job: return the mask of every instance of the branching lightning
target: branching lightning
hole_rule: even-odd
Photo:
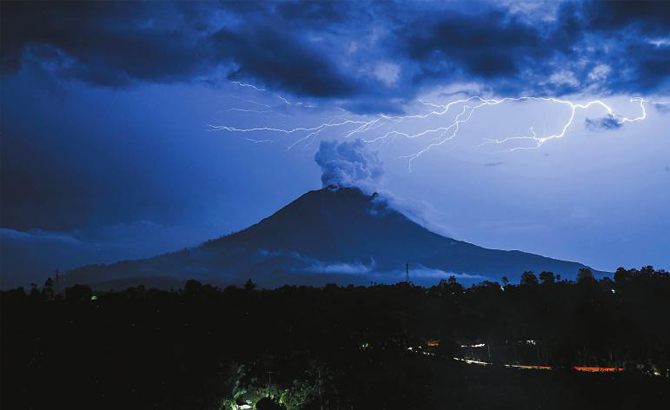
[[[246,87],[251,88],[257,91],[267,91],[263,88],[261,88],[254,85],[253,84],[243,83],[239,81],[232,81],[230,82],[240,87]]]
[[[400,157],[407,159],[410,171],[413,161],[429,151],[447,143],[457,137],[462,126],[470,121],[477,111],[485,107],[492,107],[507,103],[517,103],[534,101],[555,104],[570,109],[567,118],[560,126],[558,132],[548,135],[538,136],[531,126],[529,135],[521,135],[498,138],[487,138],[474,147],[481,147],[485,145],[504,145],[517,144],[504,150],[510,152],[521,150],[537,149],[543,146],[546,142],[562,138],[567,134],[574,121],[578,111],[599,107],[605,110],[605,115],[618,124],[625,124],[644,120],[648,116],[645,104],[651,102],[641,97],[630,98],[629,102],[639,105],[640,115],[633,117],[626,117],[615,112],[611,107],[601,100],[595,100],[585,103],[578,103],[559,98],[526,96],[494,99],[477,96],[472,96],[443,104],[439,104],[418,100],[420,104],[430,108],[430,112],[410,115],[378,115],[371,119],[340,119],[322,123],[311,127],[304,126],[292,128],[271,127],[267,126],[259,127],[243,128],[224,125],[210,125],[211,130],[231,133],[252,134],[273,134],[298,135],[297,139],[288,145],[287,150],[317,137],[328,130],[337,130],[339,136],[346,138],[357,136],[367,143],[373,143],[387,140],[391,141],[399,137],[411,140],[421,138],[426,138],[426,144],[416,152]],[[450,118],[447,122],[433,128],[426,127],[410,133],[399,130],[397,125],[411,120],[421,121],[431,118]],[[380,128],[390,126],[392,130],[377,133]],[[254,141],[270,142],[269,139],[259,140],[244,138]]]

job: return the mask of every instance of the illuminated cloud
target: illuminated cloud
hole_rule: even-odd
[[[315,156],[315,160],[320,167],[322,172],[321,180],[324,187],[334,186],[341,187],[357,187],[368,193],[374,191],[384,172],[383,165],[376,152],[369,150],[366,144],[358,139],[351,141],[340,142],[334,141],[322,141],[318,151]]]
[[[375,77],[385,84],[387,86],[393,86],[399,82],[400,67],[396,64],[390,63],[386,63],[381,63],[376,65],[374,73]]]
[[[318,261],[308,267],[303,269],[305,271],[319,273],[329,273],[352,274],[366,274],[374,271],[375,265],[373,260],[370,265],[366,265],[359,262],[351,264],[342,262],[340,263],[327,263]]]

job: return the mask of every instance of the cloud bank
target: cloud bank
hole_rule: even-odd
[[[484,85],[489,92],[500,94],[560,95],[587,92],[603,94],[620,93],[662,93],[670,91],[670,7],[664,2],[615,1],[509,2],[306,2],[302,1],[260,2],[53,2],[42,3],[30,2],[2,2],[3,51],[0,65],[5,75],[28,65],[38,66],[56,76],[108,87],[130,87],[139,83],[178,83],[202,81],[215,85],[223,81],[242,81],[291,95],[336,100],[340,106],[356,112],[394,112],[423,89],[440,84],[476,82]]]

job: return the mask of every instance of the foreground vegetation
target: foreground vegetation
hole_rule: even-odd
[[[649,267],[638,270],[619,269],[612,279],[597,280],[585,269],[575,282],[563,280],[548,272],[523,274],[520,284],[483,282],[466,289],[452,278],[428,289],[407,283],[366,287],[285,287],[274,290],[258,290],[250,280],[245,287],[220,289],[191,280],[177,292],[135,287],[119,292],[96,292],[82,285],[60,290],[52,280],[40,288],[10,290],[0,294],[2,314],[2,408],[90,408],[225,409],[245,408],[286,409],[543,408],[643,408],[659,402],[670,402],[670,325],[670,274]],[[588,374],[574,371],[575,366],[605,367],[624,370],[616,373]],[[552,370],[520,370],[504,366],[517,364],[543,366]],[[487,366],[471,365],[453,358],[474,360]]]

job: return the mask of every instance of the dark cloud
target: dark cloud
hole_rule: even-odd
[[[272,19],[270,6],[223,2],[226,10],[243,13],[244,22],[233,28],[218,28],[203,15],[214,10],[215,4],[194,2],[188,8],[182,3],[154,2],[2,2],[3,21],[2,30],[3,45],[2,68],[5,73],[18,69],[25,60],[30,58],[46,62],[56,74],[103,86],[128,86],[135,82],[173,83],[191,81],[199,77],[226,75],[231,79],[251,79],[275,89],[287,90],[298,95],[321,97],[334,97],[352,94],[355,84],[337,71],[333,63],[315,48],[306,47],[305,42],[291,34],[292,25]],[[314,13],[292,13],[288,4],[281,7],[285,14],[307,19],[313,18]]]
[[[261,28],[242,33],[236,33],[229,30],[220,30],[211,37],[216,48],[226,49],[233,57],[234,62],[239,66],[228,77],[234,80],[261,80],[264,86],[274,89],[289,90],[295,94],[319,97],[340,97],[350,95],[355,91],[354,83],[339,73],[332,64],[318,52],[306,47],[298,41],[294,39],[285,31]]]
[[[207,45],[196,38],[197,28],[192,26],[186,31],[173,29],[172,25],[183,21],[184,15],[171,4],[160,2],[152,4],[141,2],[10,2],[2,3],[3,22],[2,27],[3,49],[2,66],[5,71],[17,69],[25,59],[32,57],[48,63],[61,76],[73,77],[95,84],[109,86],[124,86],[136,81],[164,82],[185,81],[211,67],[213,56]]]
[[[525,58],[538,58],[551,52],[551,48],[546,47],[538,30],[516,20],[506,21],[503,12],[496,11],[476,16],[455,13],[449,13],[432,22],[417,22],[409,33],[405,31],[409,26],[402,29],[406,37],[406,51],[412,59],[422,62],[424,72],[429,76],[443,75],[447,72],[462,70],[464,74],[487,79],[517,75]]]
[[[660,42],[670,36],[670,5],[664,2],[604,1],[561,3],[552,19],[534,17],[532,11],[523,14],[493,2],[444,3],[436,2],[316,2],[294,1],[270,2],[18,2],[2,2],[2,71],[10,74],[30,61],[41,63],[44,69],[58,76],[111,87],[127,87],[139,82],[160,83],[203,81],[214,85],[224,79],[248,81],[272,90],[301,96],[339,99],[344,107],[356,112],[400,112],[398,106],[425,87],[446,82],[481,82],[494,94],[530,93],[537,95],[559,95],[586,91],[598,93],[662,93],[670,89],[670,45]],[[383,82],[375,66],[391,62],[398,68],[397,81]],[[607,75],[598,75],[598,67],[608,67]]]
[[[624,125],[613,116],[607,116],[595,119],[587,118],[585,121],[585,125],[587,129],[596,131],[601,130],[615,130],[620,128]]]
[[[276,5],[277,14],[287,21],[295,21],[302,24],[308,24],[311,26],[319,26],[345,22],[349,16],[349,9],[334,1],[297,1],[293,0],[289,1],[278,2]]]
[[[670,4],[662,1],[592,1],[586,3],[583,11],[587,24],[585,28],[593,37],[592,45],[599,49],[605,49],[599,42],[609,45],[616,43],[594,57],[612,65],[614,74],[609,82],[609,88],[615,91],[663,93],[670,89],[670,46],[667,42],[670,38]]]
[[[637,45],[629,47],[627,52],[628,56],[632,56],[638,63],[638,79],[637,83],[643,91],[653,91],[664,85],[668,85],[668,81],[670,81],[670,44],[661,49],[651,44],[645,44],[643,45]]]
[[[588,1],[585,6],[585,15],[588,16],[590,27],[595,30],[609,31],[616,30],[633,26],[637,29],[650,33],[667,35],[670,31],[670,8],[666,2],[663,1],[635,0],[633,1]]]
[[[420,84],[449,81],[482,82],[493,92],[504,94],[513,94],[532,89],[532,94],[561,94],[574,91],[574,87],[567,87],[563,84],[550,84],[547,80],[556,64],[554,60],[560,57],[574,59],[574,44],[583,37],[581,17],[571,2],[558,9],[555,23],[550,25],[527,20],[504,9],[497,8],[488,3],[478,3],[476,7],[466,8],[462,11],[447,9],[413,15],[396,28],[400,49],[417,68],[412,78],[415,83]]]
[[[604,93],[664,93],[670,88],[670,46],[659,39],[667,41],[670,31],[668,20],[670,5],[662,2],[597,1],[584,4],[573,2],[563,3],[558,9],[554,23],[549,24],[526,19],[503,10],[482,8],[481,13],[436,12],[427,17],[423,15],[397,29],[400,37],[404,39],[405,51],[410,60],[417,63],[418,73],[413,79],[418,83],[451,80],[484,82],[492,91],[503,94],[530,93],[536,95],[560,95],[585,91]]]

